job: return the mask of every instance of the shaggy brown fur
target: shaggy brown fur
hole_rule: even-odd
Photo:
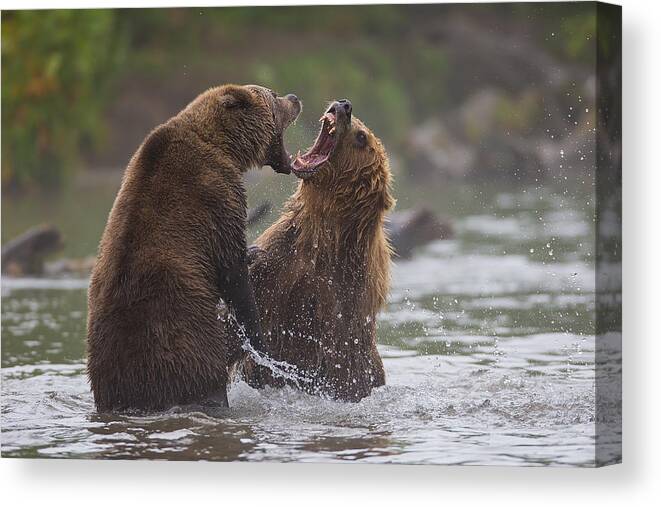
[[[286,204],[282,216],[256,242],[257,250],[250,270],[261,317],[265,349],[272,358],[292,364],[312,382],[299,382],[299,386],[309,392],[339,399],[356,401],[370,394],[372,388],[385,384],[383,364],[376,347],[376,314],[385,303],[389,287],[391,251],[384,232],[384,216],[394,203],[390,190],[391,175],[386,153],[381,143],[360,120],[353,118],[343,132],[330,159],[314,175],[300,183],[297,191]],[[243,372],[253,385],[282,385],[283,381],[274,377],[269,371],[247,360]]]
[[[88,374],[98,410],[161,409],[177,404],[197,403],[226,404],[227,369],[241,357],[239,338],[220,327],[215,310],[221,297],[232,307],[252,341],[260,335],[254,299],[248,276],[245,254],[246,197],[241,175],[246,169],[267,164],[287,173],[288,158],[282,146],[282,132],[300,113],[300,104],[295,96],[279,97],[263,87],[224,85],[203,93],[180,113],[151,132],[130,161],[104,231],[89,289],[88,346]]]

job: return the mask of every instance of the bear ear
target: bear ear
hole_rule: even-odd
[[[224,88],[220,97],[219,98],[219,102],[222,107],[228,110],[248,107],[252,102],[253,98],[251,92],[243,87],[231,85]]]

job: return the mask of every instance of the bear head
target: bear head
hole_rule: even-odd
[[[257,85],[237,85],[229,84],[209,89],[200,95],[178,115],[205,141],[216,147],[238,167],[243,171],[252,167],[271,166],[275,171],[287,174],[291,173],[291,158],[285,149],[283,137],[284,131],[296,120],[302,109],[302,102],[293,94],[278,96],[273,90]]]
[[[292,162],[292,172],[302,180],[301,189],[308,187],[311,192],[324,194],[324,198],[333,200],[333,209],[344,210],[353,215],[364,210],[369,216],[376,212],[381,214],[393,207],[395,201],[391,194],[391,174],[386,151],[381,142],[362,121],[352,115],[352,105],[350,101],[343,99],[332,102],[320,119],[321,128],[314,144],[305,154],[298,154]]]

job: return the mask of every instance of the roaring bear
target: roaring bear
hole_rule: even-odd
[[[241,343],[236,333],[229,332],[217,319],[217,306],[221,298],[229,305],[254,348],[261,349],[259,320],[248,272],[245,235],[247,202],[241,174],[249,168],[269,165],[278,172],[290,173],[292,163],[283,145],[283,132],[301,112],[301,103],[295,95],[280,97],[270,90],[259,86],[224,85],[204,92],[178,114],[151,132],[130,160],[100,243],[98,260],[93,271],[88,295],[87,370],[98,411],[133,409],[158,410],[181,404],[227,406],[226,387],[230,368],[241,358]]]
[[[255,291],[264,337],[263,346],[269,358],[295,365],[299,379],[294,383],[308,392],[342,400],[356,401],[370,394],[372,389],[385,383],[384,367],[376,346],[376,315],[385,303],[389,288],[391,264],[391,249],[384,231],[385,214],[395,204],[391,192],[391,176],[387,155],[381,142],[360,120],[352,116],[352,106],[348,100],[340,100],[333,103],[321,118],[321,129],[313,146],[293,161],[292,170],[302,180],[277,221],[259,237],[251,251],[250,275]],[[251,385],[282,385],[285,381],[247,358],[244,363],[244,374]]]

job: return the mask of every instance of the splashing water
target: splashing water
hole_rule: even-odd
[[[284,361],[276,360],[257,350],[253,347],[247,334],[244,326],[238,322],[235,315],[222,299],[217,307],[218,319],[226,323],[237,332],[241,341],[241,346],[242,350],[246,351],[257,365],[267,368],[275,377],[290,381],[300,389],[302,383],[312,383],[313,379],[301,374],[296,366]]]
[[[301,374],[296,366],[284,361],[278,361],[258,351],[253,347],[248,338],[245,331],[245,327],[238,324],[235,325],[239,328],[239,332],[242,337],[242,349],[247,352],[257,365],[268,368],[275,377],[290,381],[300,389],[302,383],[312,383],[313,379]]]

